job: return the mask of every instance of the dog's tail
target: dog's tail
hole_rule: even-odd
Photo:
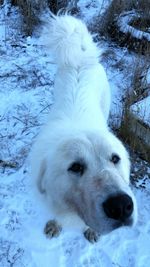
[[[70,65],[74,67],[79,67],[85,65],[93,64],[98,62],[99,53],[96,45],[93,41],[91,34],[88,32],[87,28],[84,23],[80,20],[69,15],[61,15],[59,16],[53,16],[50,20],[50,27],[48,36],[48,40],[47,40],[49,48],[52,49],[56,57],[57,63],[59,65]]]

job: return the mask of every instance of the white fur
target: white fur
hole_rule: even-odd
[[[49,28],[49,47],[53,50],[58,65],[58,69],[56,74],[54,90],[54,103],[49,115],[48,122],[36,140],[31,153],[32,176],[40,192],[46,195],[47,201],[51,202],[55,212],[55,219],[64,226],[71,219],[83,228],[88,225],[101,233],[105,233],[112,230],[112,220],[107,218],[104,213],[101,206],[102,202],[107,198],[109,194],[121,191],[128,193],[132,197],[134,204],[133,221],[136,222],[137,212],[136,202],[129,185],[130,164],[128,154],[122,143],[113,135],[108,127],[107,123],[110,107],[110,93],[108,81],[104,70],[98,59],[99,53],[95,43],[83,22],[71,16],[66,15],[64,16],[57,16],[51,19]],[[79,178],[67,171],[70,164],[81,157],[86,163],[87,167],[86,174]],[[110,160],[112,153],[117,153],[121,158],[121,162],[115,166]],[[91,205],[92,200],[95,204],[94,210]],[[81,214],[75,211],[81,208]],[[85,204],[81,199],[83,193]],[[73,207],[71,201],[75,204],[76,208]]]

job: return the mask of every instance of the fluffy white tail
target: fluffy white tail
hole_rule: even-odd
[[[50,27],[47,40],[49,48],[52,49],[56,57],[57,63],[59,65],[70,65],[74,67],[78,67],[84,65],[94,64],[98,62],[98,58],[99,54],[96,44],[93,42],[91,34],[89,33],[85,24],[80,20],[69,15],[62,15],[60,16],[53,16],[50,20]]]

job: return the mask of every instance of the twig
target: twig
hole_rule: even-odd
[[[19,121],[24,124],[27,124],[25,122],[15,116],[12,116],[13,118]]]
[[[17,164],[12,162],[1,160],[0,161],[0,167],[5,167],[16,168],[17,166]]]

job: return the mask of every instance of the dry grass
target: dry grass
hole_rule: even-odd
[[[77,10],[77,4],[78,0],[42,0],[44,1],[36,0],[37,1],[31,0],[11,0],[11,4],[19,7],[23,16],[23,30],[26,35],[32,35],[33,32],[37,25],[38,27],[39,23],[41,23],[40,18],[40,14],[45,8],[49,8],[55,15],[59,10],[63,9],[65,10],[69,8],[69,10]]]
[[[79,0],[47,0],[48,6],[53,13],[56,14],[57,14],[58,11],[63,10],[68,10],[73,13],[75,13],[78,9],[77,4]]]
[[[66,9],[68,4],[68,0],[61,0],[63,1],[55,0],[48,0],[48,5],[51,11],[55,14],[59,11],[58,10],[62,9],[62,8]]]
[[[110,38],[116,42],[121,46],[126,46],[130,49],[135,50],[138,52],[146,53],[145,52],[150,54],[150,45],[147,41],[143,39],[142,41],[138,40],[135,38],[130,34],[123,34],[119,29],[117,23],[117,21],[119,17],[123,12],[127,11],[136,10],[141,16],[140,20],[138,20],[138,29],[142,30],[143,29],[147,31],[148,29],[149,31],[150,23],[150,0],[138,0],[140,1],[134,0],[113,0],[103,14],[103,15],[97,18],[96,21],[93,26],[94,31],[98,32],[103,36]],[[133,19],[132,26],[137,28],[137,19],[135,19],[135,23]],[[106,0],[104,0],[105,3]]]
[[[105,12],[102,17],[102,24],[105,28],[106,32],[108,27],[109,29],[109,25],[113,24],[114,21],[116,17],[118,17],[122,12],[127,11],[134,9],[141,12],[143,16],[148,18],[150,14],[150,0],[138,0],[140,1],[134,0],[113,0],[106,11]]]
[[[137,42],[137,39],[135,39],[129,34],[122,35],[117,28],[116,23],[118,18],[122,13],[126,11],[135,10],[141,14],[141,20],[133,22],[133,26],[141,30],[149,30],[150,24],[150,0],[125,0],[113,0],[103,14],[103,15],[97,18],[96,21],[92,27],[93,32],[99,33],[100,37],[102,36],[108,39],[114,40],[120,46],[125,46],[129,49],[136,51],[137,57],[133,62],[130,67],[130,74],[132,73],[132,77],[129,75],[131,79],[129,88],[126,88],[126,93],[124,98],[123,107],[123,114],[121,120],[121,126],[118,133],[122,139],[130,145],[136,152],[139,151],[141,156],[146,159],[150,161],[150,153],[148,150],[148,148],[150,152],[150,148],[146,147],[144,142],[136,137],[137,130],[135,125],[134,134],[130,135],[130,130],[133,125],[133,120],[130,119],[130,109],[131,105],[147,96],[150,92],[150,88],[146,80],[147,73],[150,68],[150,43],[144,40]]]
[[[35,28],[39,23],[40,22],[39,17],[39,15],[45,4],[45,1],[44,1],[41,3],[40,1],[22,0],[13,0],[11,1],[12,5],[17,6],[19,7],[23,16],[23,29],[22,29],[25,34],[31,36]]]
[[[124,11],[129,10],[131,9],[131,5],[132,5],[130,1],[117,0],[113,0],[103,14],[100,18],[98,18],[96,23],[98,27],[98,31],[101,32],[99,33],[108,37],[110,32],[110,30],[112,26],[114,23],[115,18]],[[105,3],[105,0],[104,1]]]
[[[147,75],[148,71],[150,68],[150,59],[144,60],[140,60],[140,57],[137,56],[136,60],[133,63],[134,66],[133,71],[130,88],[127,88],[123,107],[123,113],[121,121],[121,126],[119,130],[119,134],[122,139],[131,146],[134,151],[139,153],[141,157],[149,161],[150,161],[150,149],[144,141],[145,137],[143,135],[143,139],[139,138],[139,135],[142,135],[147,134],[147,130],[143,130],[143,126],[139,126],[144,124],[145,123],[140,122],[132,116],[130,110],[132,105],[148,96],[150,92],[150,85],[147,84]],[[141,134],[139,134],[139,129],[142,129],[140,130]]]

